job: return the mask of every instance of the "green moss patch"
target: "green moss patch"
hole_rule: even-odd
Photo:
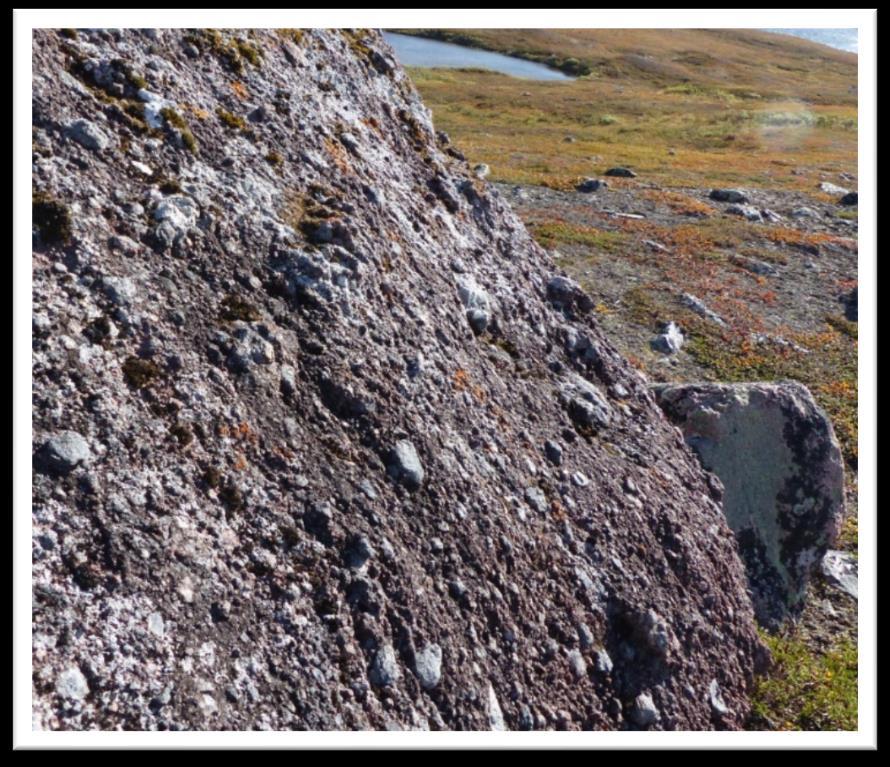
[[[752,699],[752,713],[748,729],[814,730],[825,731],[835,730],[854,731],[858,725],[858,656],[856,643],[851,638],[844,638],[824,652],[816,651],[803,640],[793,635],[775,636],[764,634],[763,639],[771,651],[775,665],[769,676],[758,680]]]

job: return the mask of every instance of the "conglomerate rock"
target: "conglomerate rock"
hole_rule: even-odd
[[[739,728],[760,646],[735,541],[703,472],[638,375],[599,332],[583,293],[553,291],[555,268],[495,190],[479,179],[431,118],[380,35],[367,31],[37,30],[33,47],[34,320],[33,661],[34,727],[44,729]]]

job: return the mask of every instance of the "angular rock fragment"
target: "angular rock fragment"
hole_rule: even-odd
[[[491,320],[491,303],[488,293],[478,285],[474,278],[469,275],[462,275],[458,281],[458,294],[466,310],[467,320],[475,334],[480,334],[486,330]]]
[[[680,350],[685,340],[683,333],[677,324],[672,321],[667,323],[662,332],[651,341],[651,346],[655,350],[668,355],[674,354]]]
[[[57,681],[56,688],[56,692],[63,698],[78,701],[83,700],[89,692],[89,686],[85,677],[79,668],[75,667],[71,667],[60,674]]]
[[[641,728],[647,728],[657,723],[660,718],[660,713],[651,696],[647,693],[641,693],[635,699],[631,708],[630,715],[631,720]]]
[[[720,326],[726,326],[726,321],[712,310],[699,298],[689,293],[684,293],[681,297],[681,302],[691,310],[700,316],[711,321]]]
[[[708,698],[713,711],[716,715],[721,717],[731,713],[721,694],[718,681],[715,679],[711,681],[708,690]]]
[[[578,426],[595,431],[610,426],[612,419],[612,408],[604,394],[594,385],[580,375],[573,374],[561,389],[561,398],[565,402],[569,415]]]
[[[840,589],[855,599],[858,599],[858,563],[854,556],[845,552],[828,550],[823,558],[821,565],[821,570],[823,575],[829,583]]]
[[[549,300],[559,307],[571,310],[575,309],[580,312],[588,312],[593,306],[593,302],[578,284],[569,278],[558,275],[551,278],[547,284],[547,296]]]
[[[383,645],[375,654],[369,670],[369,678],[372,684],[379,687],[389,687],[395,684],[399,679],[401,675],[397,659],[392,646],[388,645]]]
[[[417,490],[424,480],[424,471],[418,453],[412,442],[405,440],[399,440],[395,445],[390,454],[389,471],[391,476],[410,490]]]
[[[765,261],[738,255],[734,255],[730,257],[731,262],[752,273],[763,276],[776,276],[779,272],[773,265]]]
[[[489,683],[487,692],[488,694],[488,709],[489,729],[493,731],[504,731],[508,729],[506,725],[502,711],[493,686]]]
[[[729,205],[726,209],[726,213],[739,216],[753,222],[761,221],[763,217],[760,211],[752,205]]]
[[[415,672],[422,687],[427,690],[432,690],[439,684],[441,677],[442,655],[442,648],[437,644],[428,644],[421,650],[415,654]]]
[[[72,123],[68,128],[68,133],[72,139],[87,148],[94,151],[101,151],[105,149],[109,146],[111,140],[106,132],[94,123],[85,119],[79,119]]]
[[[850,190],[839,186],[830,182],[821,182],[819,185],[819,190],[827,194],[836,195],[844,195],[848,194]]]

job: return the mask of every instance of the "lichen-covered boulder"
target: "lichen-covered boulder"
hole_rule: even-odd
[[[841,451],[830,422],[804,385],[794,382],[726,384],[670,384],[653,386],[659,405],[680,429],[706,469],[717,475],[724,487],[723,506],[726,518],[735,533],[748,576],[757,618],[762,625],[773,628],[802,607],[808,581],[837,535],[844,512],[844,475]]]

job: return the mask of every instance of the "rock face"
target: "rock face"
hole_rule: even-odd
[[[688,444],[698,453],[704,467],[718,476],[724,487],[723,507],[729,524],[735,532],[748,575],[758,621],[773,629],[802,606],[808,581],[837,535],[844,511],[844,474],[840,449],[827,416],[817,406],[806,386],[793,382],[776,383],[659,385],[654,388],[658,401],[670,419],[679,425]]]
[[[616,353],[596,324],[588,296],[559,274],[504,201],[433,128],[429,113],[380,36],[369,31],[81,30],[71,39],[40,29],[33,36],[34,199],[55,215],[35,219],[33,265],[34,456],[63,431],[80,436],[50,450],[58,472],[35,460],[33,495],[33,690],[35,727],[52,729],[701,728],[742,726],[759,643],[736,545],[705,474],[635,371]],[[100,152],[76,140],[66,127],[82,118],[109,140]],[[715,717],[709,689],[715,678],[731,716]]]

